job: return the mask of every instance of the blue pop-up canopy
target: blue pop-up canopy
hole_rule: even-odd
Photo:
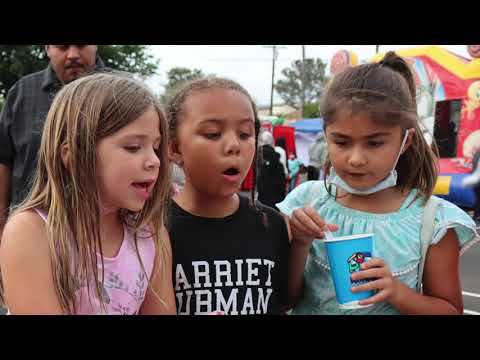
[[[323,118],[310,118],[308,119],[301,119],[296,121],[289,124],[290,126],[294,127],[295,131],[295,139],[297,154],[297,158],[305,165],[309,165],[309,160],[308,149],[311,143],[312,143],[319,132],[323,132]]]
[[[321,118],[311,118],[309,119],[302,119],[291,123],[290,125],[294,127],[296,132],[310,133],[314,133],[315,134],[319,132],[323,132],[323,119]]]

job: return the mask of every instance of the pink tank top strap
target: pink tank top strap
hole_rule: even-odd
[[[35,208],[34,209],[41,218],[46,222],[47,222],[47,214],[43,211],[39,209]]]

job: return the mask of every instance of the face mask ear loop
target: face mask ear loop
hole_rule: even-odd
[[[402,154],[403,149],[406,143],[409,133],[409,129],[407,129],[404,138],[402,142],[401,147],[394,164],[393,169],[394,171],[396,167],[400,157]]]

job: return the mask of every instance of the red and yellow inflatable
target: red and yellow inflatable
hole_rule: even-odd
[[[434,193],[464,207],[473,207],[475,200],[475,195],[472,189],[462,188],[461,181],[471,170],[471,163],[474,153],[480,150],[480,45],[469,45],[468,51],[472,59],[467,59],[438,46],[429,46],[406,49],[396,50],[397,54],[405,58],[411,65],[414,72],[417,88],[417,97],[418,111],[427,139],[433,135],[440,149],[440,175]],[[380,61],[385,54],[377,54],[372,61]]]

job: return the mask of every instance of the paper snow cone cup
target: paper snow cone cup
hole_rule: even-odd
[[[350,289],[361,284],[368,282],[369,280],[352,281],[351,276],[354,272],[358,272],[362,263],[369,261],[372,257],[373,241],[373,234],[360,234],[349,236],[332,238],[324,240],[326,247],[328,259],[330,265],[332,278],[335,290],[337,301],[340,307],[344,309],[355,309],[368,307],[359,305],[358,302],[374,295],[374,291],[366,291],[358,293],[353,293]]]

